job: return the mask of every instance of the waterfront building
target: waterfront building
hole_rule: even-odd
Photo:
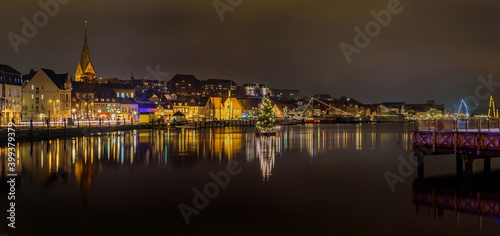
[[[242,99],[238,99],[238,100],[241,105],[243,110],[243,114],[248,117],[251,117],[258,116],[258,115],[260,108],[260,103],[263,101],[259,98],[246,98]]]
[[[72,117],[76,119],[86,120],[107,119],[115,120],[113,119],[137,119],[137,115],[139,111],[138,103],[135,99],[135,92],[130,84],[118,83],[114,82],[114,80],[103,80],[99,79],[91,82],[73,82],[72,102],[73,100]]]
[[[213,79],[209,79],[205,81],[202,81],[202,88],[203,92],[202,94],[203,96],[214,97],[223,97],[228,95],[229,91],[233,92],[236,91],[237,86],[235,82],[231,80]]]
[[[83,47],[80,61],[79,61],[75,75],[75,81],[78,82],[88,82],[95,81],[96,79],[96,75],[93,64],[92,64],[89,51],[87,40],[87,22],[85,22],[84,44]]]
[[[242,85],[245,91],[245,95],[251,97],[259,97],[268,96],[269,94],[269,88],[266,86],[262,84],[256,83],[252,83],[254,84],[246,84]]]
[[[222,97],[210,97],[207,102],[204,109],[205,113],[205,116],[210,120],[220,120],[223,115],[223,108]]]
[[[239,103],[238,99],[233,97],[228,97],[230,98],[225,98],[223,102],[223,110],[224,116],[223,114],[222,118],[227,120],[238,119],[242,117],[243,112],[243,108],[241,104]]]
[[[191,75],[176,74],[171,80],[167,82],[168,91],[172,94],[176,94],[178,96],[197,96],[201,95],[202,91],[201,90],[201,81],[196,78],[195,76]]]
[[[197,100],[193,97],[184,97],[184,98],[176,100],[172,100],[173,107],[173,111],[174,113],[179,112],[183,113],[185,116],[186,120],[193,121],[198,121],[202,120],[205,116],[205,114],[204,109],[207,102],[208,98],[203,100],[195,101]]]
[[[177,101],[172,101],[173,107],[173,112],[175,113],[180,112],[185,115],[189,113],[189,106],[187,101],[181,100],[175,100]]]
[[[22,80],[22,74],[16,70],[11,67],[7,65],[0,64],[0,77],[1,95],[0,93],[1,124],[6,124],[12,121],[13,118],[15,122],[20,121],[22,112],[21,102]]]
[[[164,122],[166,122],[170,121],[171,118],[174,113],[173,104],[169,101],[167,100],[166,102],[157,106],[157,110],[155,111],[155,115],[158,119],[159,118],[163,119]]]
[[[94,100],[91,104],[94,107],[91,115],[92,119],[106,119],[113,120],[121,118],[121,100],[117,97],[115,92],[111,90],[96,90],[96,96]],[[120,115],[120,117],[117,116]]]
[[[431,119],[445,117],[447,114],[447,110],[445,105],[436,105],[434,101],[430,100],[425,104],[406,104],[406,112],[405,114],[407,118],[412,119]]]
[[[41,69],[32,76],[28,74],[26,80],[29,81],[22,90],[22,106],[23,110],[22,119],[27,121],[31,119],[36,120],[43,120],[50,117],[51,119],[60,120],[71,117],[71,97],[72,83],[68,74],[57,74],[53,71],[48,69]]]
[[[137,101],[133,98],[120,98],[120,109],[118,109],[117,116],[118,119],[134,120],[139,118],[138,117],[139,107]]]
[[[278,101],[275,101],[274,104],[273,108],[277,117],[284,118],[282,117],[287,117],[292,114],[295,113],[295,105],[291,103],[286,103]]]
[[[132,75],[131,79],[127,82],[131,85],[131,87],[135,89],[135,93],[138,95],[147,94],[145,95],[149,97],[155,94],[160,96],[168,94],[167,87],[167,82],[161,80],[135,79],[133,75]]]
[[[171,120],[173,122],[181,122],[186,120],[186,117],[182,112],[178,111],[172,115]]]
[[[210,97],[206,104],[204,109],[204,113],[206,118],[212,120],[225,120],[238,119],[242,117],[244,111],[242,106],[238,99],[233,97],[229,98],[215,97]]]
[[[86,82],[72,82],[72,113],[71,117],[75,120],[87,120],[92,119],[90,120],[96,119],[94,109],[95,109],[94,105],[94,101],[96,96],[96,85],[98,84]]]
[[[380,104],[379,103],[377,112],[379,115],[398,114],[405,114],[405,102],[386,102],[384,103]]]

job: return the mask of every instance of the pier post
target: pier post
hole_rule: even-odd
[[[419,131],[419,119],[416,119],[415,130],[415,131]]]
[[[33,140],[33,119],[30,119],[30,139]]]
[[[50,119],[48,119],[46,120],[47,126],[47,137],[49,140],[50,134]]]
[[[473,176],[473,170],[474,156],[469,154],[465,154],[464,157],[465,171],[465,175],[468,176]]]
[[[464,162],[462,156],[464,155],[460,154],[456,154],[456,176],[461,177],[463,176],[463,167]]]
[[[489,157],[484,157],[483,162],[484,160],[484,168],[483,173],[486,174],[491,174],[491,158]]]
[[[477,125],[478,127],[477,126],[478,132],[481,132],[481,119],[478,119]]]

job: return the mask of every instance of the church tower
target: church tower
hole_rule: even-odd
[[[96,74],[93,67],[90,57],[87,40],[87,21],[85,21],[85,30],[84,43],[81,58],[76,70],[75,77],[75,81],[80,82],[88,82],[92,81],[96,79]]]

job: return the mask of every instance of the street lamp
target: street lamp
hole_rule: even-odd
[[[48,117],[50,123],[50,114],[51,112],[50,105],[49,105],[48,112]],[[51,103],[53,102],[50,98],[49,103],[50,104]]]
[[[57,119],[58,111],[57,113],[56,102],[58,105],[57,106],[60,108],[60,105],[59,104],[60,100],[58,99],[57,99],[55,104],[54,102],[54,108],[56,117]],[[60,109],[59,110],[59,116],[61,116],[60,111]]]

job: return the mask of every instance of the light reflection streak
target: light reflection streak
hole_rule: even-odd
[[[410,134],[406,132],[384,132],[370,124],[355,125],[306,126],[286,127],[274,138],[268,137],[263,139],[257,136],[252,128],[230,127],[210,129],[190,130],[178,130],[174,129],[149,131],[136,131],[113,133],[100,136],[80,137],[64,140],[45,141],[35,142],[32,148],[31,143],[18,143],[18,166],[23,166],[22,171],[33,173],[34,179],[46,179],[61,169],[68,175],[79,173],[89,183],[93,177],[95,165],[102,169],[121,167],[147,167],[151,165],[161,165],[176,168],[192,165],[198,161],[224,163],[242,156],[250,163],[259,163],[264,181],[268,181],[274,169],[279,168],[278,157],[286,158],[290,152],[303,152],[312,159],[328,153],[327,158],[334,158],[339,150],[381,150],[392,145],[398,144],[405,150],[411,149],[410,140]],[[1,155],[7,155],[3,148]],[[65,150],[67,145],[72,150]]]

